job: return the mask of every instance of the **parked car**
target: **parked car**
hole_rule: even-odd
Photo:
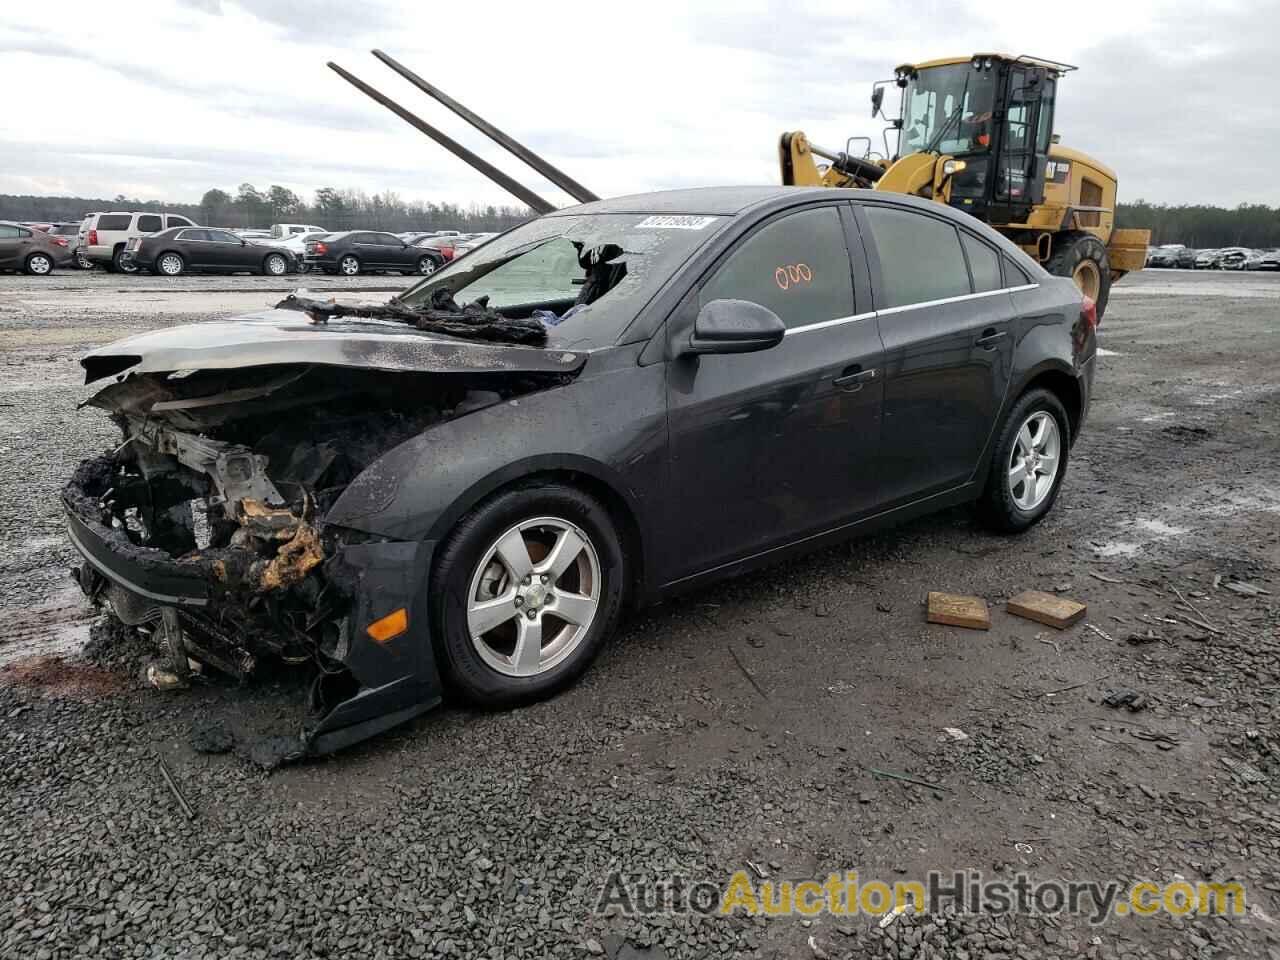
[[[456,255],[456,246],[459,241],[457,235],[444,236],[434,235],[427,235],[416,241],[413,245],[418,248],[431,252],[443,262],[452,261]]]
[[[306,242],[322,239],[329,234],[325,231],[295,234],[283,239],[274,239],[255,241],[260,244],[279,247],[290,252],[296,260],[298,272],[307,272],[310,268],[304,259]]]
[[[325,228],[315,225],[311,225],[288,223],[278,223],[271,226],[269,234],[272,239],[278,240],[309,233],[324,233],[328,232]]]
[[[285,298],[276,310],[245,319],[154,329],[83,356],[87,382],[108,382],[89,402],[115,417],[127,441],[80,466],[62,493],[72,543],[85,559],[76,576],[85,592],[130,623],[161,624],[176,665],[197,649],[236,673],[266,653],[314,666],[316,681],[300,742],[313,752],[333,750],[403,722],[440,704],[444,688],[479,705],[503,706],[548,696],[572,683],[596,656],[629,600],[641,604],[923,513],[970,502],[996,531],[1024,532],[1052,508],[1090,405],[1097,310],[1069,278],[1051,276],[1010,241],[961,211],[906,195],[772,187],[683,190],[607,200],[554,212],[516,228],[422,281],[381,308]],[[192,497],[203,500],[204,528],[192,522]]]
[[[1245,248],[1235,247],[1222,251],[1218,259],[1218,268],[1226,270],[1243,270],[1247,259],[1251,252]]]
[[[349,276],[372,271],[389,270],[430,275],[448,259],[435,250],[409,245],[393,234],[367,231],[345,231],[330,234],[323,239],[306,242],[304,260],[310,269],[320,269],[329,274],[338,273]]]
[[[455,257],[460,256],[473,250],[483,245],[499,235],[496,233],[478,233],[468,236],[466,239],[454,244]]]
[[[1176,259],[1176,267],[1182,269],[1194,269],[1199,251],[1189,248],[1184,247],[1178,251]]]
[[[1265,271],[1276,270],[1280,270],[1280,250],[1274,250],[1263,253],[1259,260],[1257,269]]]
[[[110,271],[133,272],[138,268],[121,262],[127,241],[133,238],[179,226],[194,226],[185,216],[164,212],[109,212],[89,214],[80,225],[77,241],[77,254],[87,262],[104,266]]]
[[[73,258],[64,237],[55,237],[44,231],[12,221],[0,221],[0,270],[20,270],[28,274],[40,276],[47,275],[57,267],[69,265]]]
[[[1255,271],[1260,269],[1263,256],[1266,252],[1259,250],[1252,250],[1246,257],[1242,268],[1247,271]]]
[[[125,253],[133,265],[166,276],[176,276],[188,271],[229,273],[250,271],[276,276],[284,275],[297,267],[296,257],[287,249],[246,240],[227,230],[198,227],[180,227],[129,240]]]
[[[1195,262],[1195,269],[1218,269],[1220,257],[1222,252],[1214,249],[1201,250],[1197,255]]]

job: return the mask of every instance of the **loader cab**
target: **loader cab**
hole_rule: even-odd
[[[992,224],[1025,222],[1033,207],[1043,202],[1052,132],[1057,79],[1068,66],[1021,57],[981,54],[965,60],[951,60],[900,66],[894,78],[903,91],[897,157],[923,153],[951,156],[965,163],[951,178],[950,204]]]

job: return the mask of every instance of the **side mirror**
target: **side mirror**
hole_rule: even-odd
[[[785,334],[785,326],[780,318],[770,310],[753,302],[727,299],[710,301],[699,311],[687,343],[680,352],[684,354],[723,354],[753,352],[771,348],[781,342]]]
[[[880,113],[884,96],[884,89],[883,85],[876,85],[873,89],[871,96],[871,100],[872,110],[871,115],[873,119]]]

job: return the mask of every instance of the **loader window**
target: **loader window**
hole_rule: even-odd
[[[904,123],[899,152],[903,155],[920,152],[960,155],[984,152],[990,148],[995,76],[994,70],[976,70],[968,63],[928,68],[920,71],[908,85],[904,102]]]

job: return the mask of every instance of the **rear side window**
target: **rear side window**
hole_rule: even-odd
[[[851,273],[843,227],[835,207],[822,207],[787,215],[764,226],[741,243],[703,287],[699,298],[700,306],[717,299],[735,299],[754,302],[775,312],[788,328],[854,315],[854,298]]]
[[[191,221],[183,217],[174,215],[167,216],[167,222],[169,227],[188,226],[192,225]]]
[[[383,245],[398,246],[402,246],[402,241],[396,236],[388,234],[375,234],[376,242]]]
[[[106,214],[99,217],[96,229],[103,231],[125,231],[129,230],[132,224],[132,216],[128,214]]]
[[[961,241],[967,256],[972,277],[974,292],[985,292],[997,290],[1002,287],[1001,273],[998,255],[989,247],[966,232],[961,231]]]
[[[1028,273],[1020,266],[1010,259],[1004,258],[1006,282],[1007,286],[1017,286],[1029,284],[1033,282]]]
[[[209,237],[208,231],[201,229],[188,229],[182,231],[178,234],[177,238],[184,241],[201,242],[207,241]]]
[[[877,303],[882,309],[971,294],[969,277],[955,226],[945,221],[912,211],[868,205],[864,209],[878,253],[881,277]]]
[[[162,218],[158,215],[142,215],[138,217],[138,223],[137,230],[143,233],[152,233],[163,229],[163,225]]]
[[[74,236],[78,234],[79,228],[79,224],[62,224],[57,227],[54,232],[56,235],[65,236]]]

